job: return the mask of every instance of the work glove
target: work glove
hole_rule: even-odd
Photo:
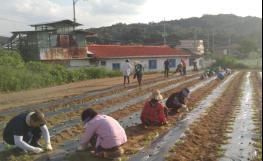
[[[85,151],[87,149],[84,147],[85,146],[79,145],[77,149],[77,151]]]
[[[178,112],[188,112],[189,110],[186,105],[183,104],[181,110]]]
[[[44,152],[45,151],[41,148],[37,148],[37,147],[32,150],[32,151],[37,154]]]
[[[50,151],[54,150],[53,149],[51,145],[51,143],[47,143],[49,144],[46,144],[46,148],[45,146],[46,150]]]

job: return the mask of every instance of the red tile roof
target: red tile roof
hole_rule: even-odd
[[[176,48],[172,48],[168,46],[152,46],[134,45],[88,45],[87,48],[88,52],[89,52],[93,53],[95,57],[100,58],[121,58],[126,57],[124,58],[131,57],[162,57],[181,56],[190,56],[190,53],[182,49]]]

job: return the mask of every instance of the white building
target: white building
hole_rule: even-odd
[[[180,40],[180,45],[176,46],[178,48],[182,48],[191,50],[194,54],[199,55],[203,55],[204,53],[204,45],[203,40]]]
[[[190,53],[183,49],[172,48],[168,46],[154,46],[132,45],[88,45],[87,48],[87,52],[91,55],[93,61],[92,63],[97,66],[104,67],[111,70],[122,70],[126,59],[129,59],[133,65],[135,61],[139,61],[143,64],[145,72],[149,72],[164,71],[164,61],[169,58],[170,62],[170,69],[175,70],[182,58],[186,63],[189,68],[189,61]],[[80,60],[76,60],[75,63],[71,62],[71,66],[82,64],[84,62]]]

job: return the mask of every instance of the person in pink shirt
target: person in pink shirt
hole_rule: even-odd
[[[109,116],[105,115],[98,114],[97,112],[92,109],[89,108],[82,112],[81,117],[82,122],[83,120],[85,131],[80,140],[80,144],[78,148],[79,151],[83,151],[89,148],[90,144],[94,149],[93,153],[98,156],[100,157],[113,158],[117,158],[124,154],[124,150],[120,146],[127,142],[127,137],[125,131],[121,125],[113,118]]]

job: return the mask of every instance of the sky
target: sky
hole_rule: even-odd
[[[159,22],[164,20],[174,20],[193,17],[200,17],[205,14],[217,15],[218,14],[233,14],[244,17],[247,16],[253,16],[262,18],[262,0],[76,0],[76,21],[84,25],[80,28],[86,28],[108,26],[118,23],[124,23],[128,24],[133,23],[140,23]],[[64,19],[73,19],[73,13],[72,0],[0,0],[0,36],[11,36],[12,31],[34,30],[28,25],[56,21]]]

